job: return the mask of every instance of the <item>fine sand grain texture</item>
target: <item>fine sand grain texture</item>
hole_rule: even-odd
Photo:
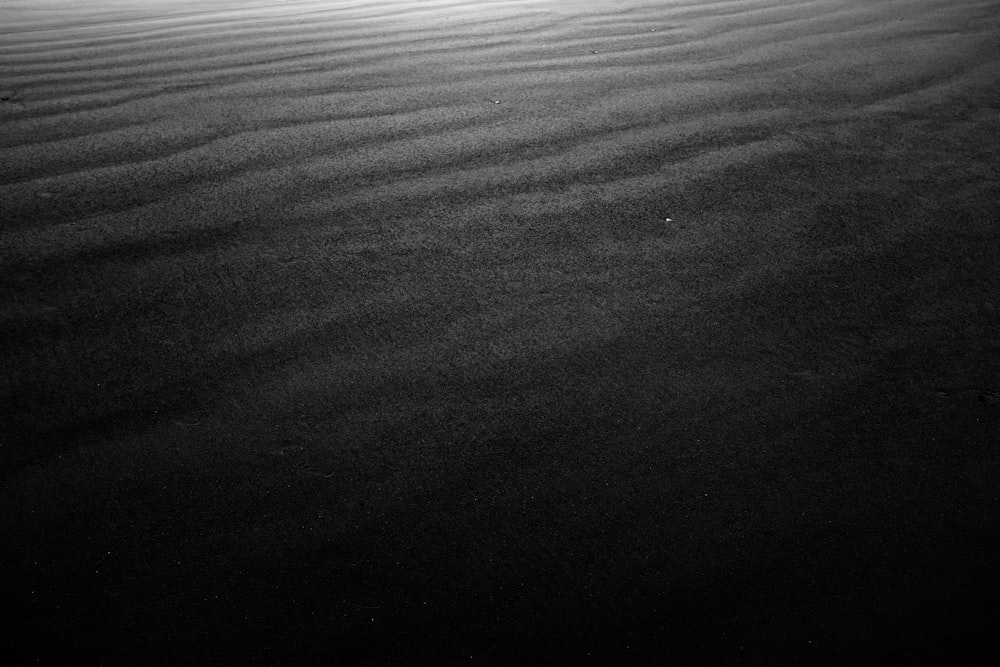
[[[0,595],[18,618],[5,645],[44,663],[71,654],[75,664],[873,664],[953,663],[961,652],[996,655],[1000,489],[1000,4],[994,0],[198,0],[0,0]]]

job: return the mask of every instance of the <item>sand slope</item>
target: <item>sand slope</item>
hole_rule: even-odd
[[[5,591],[25,606],[24,629],[51,635],[35,652],[64,645],[113,660],[157,650],[233,656],[348,656],[377,663],[394,652],[434,664],[469,654],[488,662],[592,652],[640,660],[668,653],[708,660],[851,660],[877,649],[887,658],[978,644],[988,620],[973,613],[975,598],[996,592],[1000,352],[998,45],[1000,5],[969,0],[803,1],[501,0],[72,2],[0,2],[0,410]]]

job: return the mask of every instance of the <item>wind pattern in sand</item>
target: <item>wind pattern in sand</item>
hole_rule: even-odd
[[[5,528],[23,581],[46,580],[31,564],[43,551],[62,566],[51,572],[75,572],[65,560],[84,541],[55,542],[67,516],[88,512],[120,552],[150,565],[152,585],[168,590],[174,561],[140,545],[205,563],[221,550],[263,581],[297,547],[380,555],[365,581],[401,583],[412,597],[435,596],[455,619],[491,609],[495,599],[516,619],[520,601],[504,598],[476,573],[507,563],[496,576],[506,583],[532,581],[558,621],[558,610],[590,608],[570,593],[594,584],[589,572],[608,573],[602,598],[619,604],[621,587],[671,590],[675,580],[769,551],[745,527],[782,532],[814,508],[814,536],[839,520],[859,554],[903,511],[885,498],[906,498],[937,532],[936,545],[956,543],[957,498],[980,498],[971,481],[925,496],[931,468],[903,467],[888,483],[876,455],[940,461],[989,440],[996,395],[999,5],[995,0],[0,0],[0,464]],[[366,600],[362,617],[344,621],[345,637],[370,621],[370,608],[399,609],[396,583],[354,598]],[[52,580],[51,591],[80,580],[75,605],[100,604],[91,575]],[[186,592],[160,596],[163,618],[186,617]],[[141,599],[140,585],[123,580],[99,585]],[[336,580],[303,574],[297,594]],[[411,580],[391,568],[422,553]],[[206,579],[227,581],[228,567],[206,568]],[[664,560],[654,534],[676,550]]]

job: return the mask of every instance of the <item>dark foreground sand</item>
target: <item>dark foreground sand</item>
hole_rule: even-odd
[[[587,656],[612,664],[803,664],[951,660],[960,650],[991,651],[1000,581],[1000,268],[1000,3],[968,0],[611,0],[179,1],[3,0],[0,4],[0,531],[1,598],[20,620],[4,630],[42,661],[69,650],[77,663],[575,664]]]

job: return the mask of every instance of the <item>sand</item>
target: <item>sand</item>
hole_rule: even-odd
[[[1000,5],[974,0],[688,0],[100,1],[4,0],[0,5],[0,559],[6,605],[19,611],[13,634],[40,661],[69,652],[89,662],[414,664],[655,663],[843,664],[954,656],[958,649],[990,651],[998,586],[1000,392],[1000,83]]]

